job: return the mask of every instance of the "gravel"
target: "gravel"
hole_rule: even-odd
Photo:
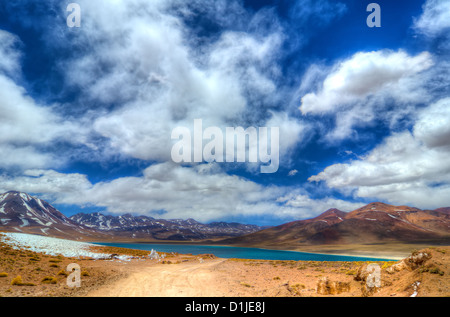
[[[42,253],[53,256],[61,255],[65,257],[73,257],[77,258],[84,257],[88,257],[96,259],[105,259],[110,258],[112,254],[102,253],[98,253],[90,251],[89,248],[96,245],[88,243],[68,240],[21,233],[0,233],[0,241],[11,246],[15,249],[26,249],[35,252]],[[129,260],[130,256],[117,256],[117,259],[122,260]]]

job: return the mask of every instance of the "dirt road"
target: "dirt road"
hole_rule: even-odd
[[[181,265],[155,265],[140,268],[139,271],[134,272],[128,277],[120,280],[111,285],[106,285],[94,291],[90,292],[87,296],[92,297],[188,297],[225,296],[224,292],[217,289],[218,284],[214,272],[214,267],[225,260],[221,259],[202,263],[198,262],[188,263]]]
[[[362,282],[354,278],[364,263],[354,262],[335,262],[256,260],[211,258],[203,260],[195,256],[181,256],[162,262],[137,260],[129,263],[106,262],[116,270],[117,278],[95,285],[82,296],[92,297],[260,297],[285,297],[302,296],[306,297],[327,296],[360,297],[363,289]],[[412,266],[410,257],[406,259],[410,264],[402,266],[398,261],[394,270],[387,271],[395,262],[380,262],[382,287],[370,296],[406,297],[413,296],[450,296],[450,267],[449,262],[450,246],[421,250],[427,254],[426,260],[416,267]],[[347,288],[338,290],[334,293],[324,294],[318,292],[318,283],[325,279],[331,283],[345,284]],[[417,251],[411,257],[419,259]]]

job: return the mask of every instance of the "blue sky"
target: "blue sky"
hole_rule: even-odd
[[[449,54],[450,6],[447,0],[395,1],[268,0],[264,1],[207,0],[28,1],[2,1],[0,8],[0,191],[21,190],[47,199],[66,214],[97,211],[113,214],[132,213],[164,218],[192,218],[202,221],[234,221],[270,225],[312,217],[330,208],[349,211],[373,201],[431,209],[450,205],[450,115]],[[226,127],[278,127],[280,132],[280,166],[275,174],[261,174],[257,163],[225,163],[175,164],[171,158],[171,131],[178,126],[192,128],[194,119],[202,119],[205,126]],[[67,4],[77,2],[81,9],[81,28],[67,27]],[[374,2],[381,7],[381,28],[367,27],[367,5]]]

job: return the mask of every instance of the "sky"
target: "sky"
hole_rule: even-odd
[[[343,1],[321,0],[109,0],[41,0],[0,1],[0,191],[23,191],[47,200],[68,216],[81,212],[99,212],[116,215],[127,213],[170,219],[193,218],[202,222],[233,221],[263,225],[273,225],[316,216],[330,208],[351,211],[373,201],[431,209],[450,206],[450,2],[443,0],[378,1],[354,0]],[[205,159],[200,162],[175,162],[171,153],[178,140],[172,138],[173,130],[181,127],[194,134],[194,121],[202,120],[203,128],[214,127],[221,131],[231,127],[279,129],[279,166],[275,173],[261,173],[264,161],[226,162]],[[72,11],[66,9],[71,2],[80,5],[80,27],[70,27]],[[369,3],[379,4],[379,27],[370,27],[367,20],[375,21]],[[249,142],[248,151],[262,145]]]

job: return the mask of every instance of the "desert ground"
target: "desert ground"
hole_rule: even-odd
[[[5,297],[319,297],[323,296],[358,297],[364,296],[383,297],[446,297],[450,296],[450,273],[449,262],[450,246],[432,247],[413,252],[410,256],[400,261],[376,262],[381,269],[381,281],[378,287],[367,287],[365,270],[369,262],[333,262],[224,259],[209,255],[158,254],[158,259],[149,259],[149,252],[106,247],[94,247],[92,251],[105,252],[113,255],[107,259],[75,258],[48,255],[24,249],[17,250],[6,244],[0,243],[0,296]],[[67,287],[67,275],[66,266],[71,263],[78,263],[81,268],[81,287]],[[120,260],[119,254],[131,256],[130,260]]]

